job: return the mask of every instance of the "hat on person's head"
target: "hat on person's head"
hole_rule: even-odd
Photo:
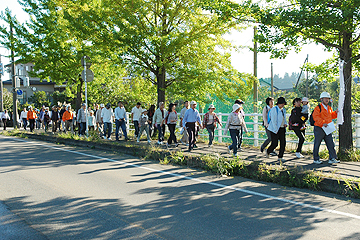
[[[196,101],[191,101],[190,105],[194,105],[195,104],[196,105],[197,104]]]
[[[164,102],[159,102],[158,106],[160,107],[160,106],[164,105]]]
[[[212,104],[211,103],[208,109],[208,110],[211,109],[216,109],[214,105]]]
[[[87,105],[86,104],[86,103],[82,103],[82,107]]]
[[[287,105],[286,101],[284,97],[279,97],[277,100],[277,101],[276,105],[283,104]]]
[[[329,93],[327,92],[322,92],[320,96],[320,99],[325,98],[330,98],[331,100],[331,97]]]
[[[33,108],[30,104],[28,107],[28,109]]]
[[[241,108],[241,105],[239,104],[234,104],[232,108],[234,110],[231,112],[234,112],[240,108]]]
[[[147,112],[147,109],[143,109],[142,112],[142,113]]]
[[[100,107],[104,108],[106,106],[104,104],[100,104]]]
[[[240,99],[237,99],[235,102],[235,104],[244,104],[245,102]]]
[[[92,110],[90,110],[89,113],[94,113],[94,111]]]
[[[106,105],[106,108],[110,108],[111,106],[110,102],[109,104],[108,102]]]
[[[309,99],[307,97],[303,97],[302,100],[302,102],[309,102]]]

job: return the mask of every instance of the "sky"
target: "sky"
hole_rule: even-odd
[[[296,53],[293,51],[284,59],[270,59],[270,53],[258,53],[258,78],[267,78],[271,76],[271,63],[273,63],[274,75],[277,74],[282,76],[287,72],[290,74],[296,72],[300,73],[300,69],[306,58],[307,54],[309,54],[309,62],[315,64],[320,64],[332,56],[332,53],[325,51],[321,45],[311,44],[303,46],[301,53]],[[236,52],[232,52],[232,64],[239,72],[248,73],[253,73],[253,52],[245,48]],[[253,44],[252,40],[253,36],[253,29],[249,28],[240,32],[234,31],[225,38],[229,40],[236,46],[252,46]],[[0,0],[0,11],[4,11],[8,7],[17,18],[21,23],[28,19],[27,15],[22,9],[16,0]],[[0,53],[2,62],[6,64],[9,63],[9,59],[2,56],[9,55],[9,51],[0,46]],[[7,74],[4,79],[8,79]],[[1,22],[2,26],[5,23]]]

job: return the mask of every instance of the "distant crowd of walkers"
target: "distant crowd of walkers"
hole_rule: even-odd
[[[268,97],[262,115],[267,138],[261,146],[260,151],[265,153],[266,157],[277,156],[279,161],[283,161],[286,144],[286,129],[293,130],[299,140],[295,156],[303,159],[302,150],[305,139],[306,123],[310,118],[310,125],[314,125],[314,134],[315,138],[313,152],[314,164],[320,164],[319,150],[320,144],[324,140],[329,152],[329,164],[338,163],[334,142],[332,137],[333,127],[332,120],[337,118],[337,111],[333,111],[329,104],[331,98],[329,93],[323,92],[320,97],[321,102],[310,115],[309,101],[306,97],[302,99],[296,97],[292,102],[293,107],[289,119],[287,119],[285,106],[287,103],[284,97],[279,97],[274,105],[274,98]],[[188,146],[188,152],[197,147],[196,140],[200,128],[207,129],[209,136],[209,148],[213,145],[215,130],[218,126],[222,127],[222,124],[215,112],[216,108],[213,104],[210,105],[202,120],[197,109],[197,103],[193,101],[186,101],[179,115],[176,111],[176,104],[170,103],[166,110],[164,102],[159,102],[157,110],[154,104],[148,109],[143,109],[140,101],[131,109],[131,117],[135,130],[134,134],[137,142],[140,142],[141,136],[145,132],[147,140],[151,144],[151,137],[158,133],[157,143],[161,145],[164,141],[165,128],[167,124],[170,135],[166,143],[167,147],[173,144],[177,147],[179,143],[175,133],[176,127],[179,121],[181,139],[180,142]],[[25,130],[29,127],[31,132],[35,129],[44,129],[47,133],[51,122],[52,132],[60,131],[73,133],[77,126],[79,135],[83,137],[86,133],[86,125],[90,131],[97,131],[105,139],[111,140],[112,129],[115,122],[115,140],[119,141],[123,134],[125,140],[129,140],[127,129],[127,114],[124,104],[120,101],[114,111],[109,104],[94,104],[94,109],[88,108],[84,103],[77,113],[72,110],[70,105],[54,106],[50,109],[44,106],[40,109],[35,109],[31,106],[21,112],[20,117]],[[243,134],[248,132],[245,121],[245,113],[243,109],[244,102],[240,99],[235,101],[226,123],[224,130],[225,135],[230,132],[232,143],[227,149],[236,157],[242,149]],[[7,122],[10,118],[5,110],[1,116],[5,131]],[[281,142],[278,154],[274,151]]]

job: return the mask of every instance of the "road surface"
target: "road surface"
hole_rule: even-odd
[[[234,178],[219,177],[197,170],[158,164],[154,162],[140,160],[128,155],[117,155],[89,149],[77,148],[31,140],[0,136],[0,201],[28,228],[40,238],[55,239],[279,239],[360,239],[360,201],[331,194],[282,187],[274,184],[258,182],[238,177]],[[5,224],[1,219],[0,210],[0,224]],[[0,240],[2,235],[0,226]]]

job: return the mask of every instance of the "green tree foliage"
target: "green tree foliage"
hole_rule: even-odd
[[[5,110],[12,111],[13,107],[13,96],[11,92],[10,92],[5,88],[3,88],[3,106]]]
[[[298,1],[284,1],[276,7],[271,7],[263,9],[258,16],[261,24],[257,39],[261,44],[260,50],[272,52],[274,57],[282,57],[286,55],[290,48],[300,49],[301,45],[311,40],[323,45],[329,49],[335,49],[339,51],[340,58],[346,62],[344,67],[345,87],[344,124],[340,126],[339,133],[340,151],[344,152],[353,146],[351,115],[352,70],[352,63],[355,63],[360,57],[358,43],[360,37],[359,33],[360,27],[359,23],[360,17],[360,2],[356,0],[340,1],[306,0]]]
[[[46,106],[50,106],[51,104],[51,102],[48,95],[43,91],[36,91],[38,92],[34,92],[33,96],[29,97],[29,103],[34,104],[34,105],[36,108],[40,108],[44,105]]]
[[[165,101],[165,92],[169,92],[169,99],[184,97],[205,100],[214,93],[219,94],[220,99],[226,96],[234,97],[243,96],[248,93],[253,80],[249,75],[241,75],[231,66],[230,59],[231,45],[221,37],[235,26],[233,21],[224,22],[220,15],[203,11],[198,5],[200,1],[186,0],[117,0],[89,1],[85,3],[70,1],[63,1],[62,9],[66,10],[66,18],[71,24],[75,32],[81,32],[80,37],[89,41],[105,54],[107,58],[118,64],[125,64],[130,74],[147,80],[157,87],[157,102]]]

